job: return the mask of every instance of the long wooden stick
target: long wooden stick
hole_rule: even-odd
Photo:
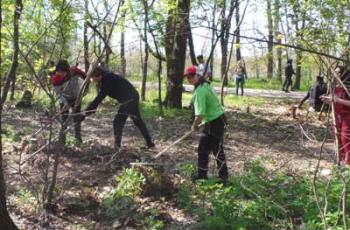
[[[152,161],[164,154],[166,152],[174,146],[178,144],[178,143],[182,141],[192,134],[195,131],[193,130],[190,131],[185,134],[180,138],[164,149],[156,155],[152,157],[150,161]]]
[[[177,140],[175,141],[167,147],[158,153],[154,156],[148,161],[145,163],[139,162],[129,163],[132,165],[154,165],[150,163],[165,153],[174,146],[178,144],[178,143],[182,141],[192,134],[196,130],[191,130],[182,136]],[[198,126],[199,128],[203,126],[205,124],[202,124]]]

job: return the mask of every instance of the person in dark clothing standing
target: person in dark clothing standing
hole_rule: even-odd
[[[237,67],[234,72],[234,81],[236,85],[236,94],[238,97],[239,86],[241,89],[241,96],[245,95],[244,94],[244,87],[246,76],[246,72],[245,65],[243,61],[244,60],[239,60],[237,64],[238,64]]]
[[[80,118],[82,121],[87,116],[93,113],[106,96],[110,97],[117,100],[120,104],[118,112],[114,119],[113,124],[115,141],[114,145],[117,150],[121,150],[121,145],[123,129],[125,123],[128,116],[132,119],[133,123],[138,127],[145,140],[147,144],[147,148],[151,148],[155,146],[145,124],[141,118],[139,107],[139,94],[137,91],[129,81],[123,77],[108,70],[104,70],[100,67],[96,67],[96,69],[92,72],[91,76],[94,82],[100,84],[100,88],[98,93],[94,100],[88,106],[83,114]]]
[[[86,73],[76,67],[70,67],[66,60],[60,60],[56,66],[56,74],[50,77],[50,81],[54,88],[59,99],[61,116],[63,124],[68,118],[69,114],[69,109],[76,107],[76,109],[73,113],[73,120],[74,124],[75,136],[76,141],[80,143],[82,142],[81,129],[81,123],[77,115],[74,115],[74,113],[80,113],[81,108],[81,104],[76,105],[77,101],[76,101],[80,90],[80,86],[78,80],[79,78],[84,79],[87,77]]]
[[[196,66],[191,66],[186,70],[185,75],[189,83],[195,87],[193,98],[195,113],[195,118],[191,127],[191,130],[197,130],[200,124],[204,124],[203,136],[199,139],[198,154],[198,173],[194,180],[203,179],[207,179],[208,166],[209,160],[209,155],[211,152],[215,155],[220,178],[225,184],[228,177],[228,171],[223,147],[224,129],[226,125],[226,121],[223,108],[222,108],[219,100],[213,88],[207,80],[201,75],[203,73],[198,73]]]
[[[288,89],[290,85],[292,91],[292,75],[295,74],[293,67],[293,61],[292,59],[288,59],[285,68],[285,82],[284,80],[282,91],[289,93]]]
[[[304,102],[308,99],[309,99],[310,105],[315,111],[320,112],[322,108],[323,102],[320,96],[327,93],[327,85],[324,83],[323,78],[324,77],[318,76],[316,78],[316,83],[310,87],[308,92],[306,96],[301,100],[298,106],[298,107],[300,110]]]

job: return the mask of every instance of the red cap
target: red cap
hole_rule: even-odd
[[[191,75],[196,75],[197,73],[197,67],[193,65],[194,66],[191,66],[187,68],[185,73],[184,76]]]

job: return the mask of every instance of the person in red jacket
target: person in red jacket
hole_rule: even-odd
[[[76,67],[70,67],[66,60],[60,60],[56,66],[56,74],[52,76],[50,80],[52,85],[53,85],[57,95],[59,98],[60,107],[60,111],[62,115],[62,119],[61,122],[64,123],[68,119],[69,113],[69,109],[75,107],[76,102],[78,95],[80,91],[80,86],[78,80],[79,77],[83,79],[87,77],[86,73]],[[75,131],[75,138],[77,142],[82,142],[81,129],[81,122],[77,116],[73,116],[74,127]],[[81,105],[80,102],[73,113],[80,113],[81,109]]]
[[[342,83],[343,84],[337,83],[334,90],[333,100],[334,106],[335,119],[336,129],[336,133],[338,141],[339,152],[338,158],[339,162],[344,162],[350,166],[350,69],[344,66],[340,66],[335,69],[335,71]],[[332,96],[320,96],[325,103],[330,104],[332,103]]]

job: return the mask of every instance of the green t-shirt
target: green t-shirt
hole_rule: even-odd
[[[194,93],[193,97],[192,99],[194,103],[195,113],[196,116],[201,115],[203,116],[203,122],[206,123],[211,121],[217,118],[223,114],[224,112],[223,108],[222,108],[218,97],[213,88],[210,84],[206,83],[203,84],[199,86],[198,86]]]

